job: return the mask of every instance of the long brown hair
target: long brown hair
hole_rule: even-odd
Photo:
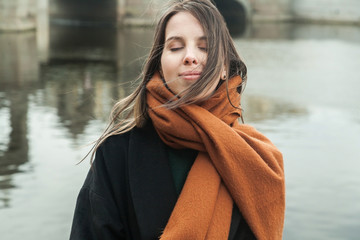
[[[223,17],[218,10],[210,0],[178,0],[172,2],[159,20],[155,30],[153,45],[149,55],[145,63],[141,76],[142,81],[133,93],[117,102],[113,108],[110,117],[110,123],[102,135],[96,142],[92,150],[91,159],[92,160],[97,149],[108,137],[124,133],[135,127],[143,127],[148,119],[148,107],[146,101],[146,85],[151,79],[156,72],[160,70],[160,61],[164,46],[166,25],[171,17],[180,12],[189,12],[199,21],[203,28],[207,41],[207,59],[206,64],[198,81],[191,85],[183,95],[176,101],[172,101],[165,105],[165,107],[174,108],[184,104],[188,104],[204,100],[194,97],[202,96],[204,92],[219,81],[219,77],[225,66],[227,74],[226,81],[234,76],[238,75],[242,77],[242,86],[239,86],[238,91],[242,91],[247,78],[247,68],[239,56],[236,50]]]

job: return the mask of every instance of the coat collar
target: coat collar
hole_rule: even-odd
[[[177,197],[171,170],[168,162],[168,158],[164,144],[159,137],[150,121],[143,129],[136,128],[131,132],[129,146],[129,153],[128,158],[130,191],[139,228],[141,239],[157,239],[159,235],[166,225],[172,211],[176,203]]]

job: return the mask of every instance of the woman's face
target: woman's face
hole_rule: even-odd
[[[207,41],[202,27],[197,19],[188,12],[179,12],[170,18],[166,26],[165,33],[165,43],[161,58],[161,66],[162,74],[169,88],[176,94],[177,94],[186,89],[191,85],[198,80],[205,66],[207,58]]]

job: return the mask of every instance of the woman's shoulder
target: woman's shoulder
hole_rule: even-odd
[[[106,138],[106,140],[98,147],[103,151],[107,149],[117,148],[120,146],[126,146],[129,141],[131,133],[135,129],[131,129],[131,130],[124,133],[113,135]]]
[[[129,131],[121,134],[115,135],[109,137],[100,145],[96,151],[94,162],[94,169],[100,169],[100,171],[106,170],[109,173],[116,172],[120,169],[127,169],[128,163],[130,158],[132,159],[136,158],[139,153],[148,152],[148,148],[154,149],[155,148],[153,145],[160,141],[158,136],[155,130],[152,125],[147,124],[147,125],[141,128],[135,127]]]
[[[130,144],[137,144],[146,141],[150,138],[158,136],[151,122],[148,122],[145,126],[141,127],[135,127],[128,131],[121,134],[114,135],[110,136],[99,146],[99,150],[103,152],[104,153],[109,153],[127,150],[128,150]]]

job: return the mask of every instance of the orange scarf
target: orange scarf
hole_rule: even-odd
[[[282,155],[277,149],[267,138],[250,126],[238,124],[238,119],[241,114],[239,110],[232,107],[227,99],[226,85],[222,84],[211,98],[200,104],[190,104],[171,110],[159,106],[165,103],[174,96],[165,86],[159,75],[155,74],[147,85],[147,103],[149,107],[149,115],[159,135],[165,144],[173,148],[190,148],[200,151],[189,173],[183,188],[162,235],[160,239],[173,240],[187,240],[210,239],[217,240],[228,239],[233,205],[234,201],[258,240],[266,239],[275,240],[282,239],[285,207],[285,192],[284,173]],[[235,106],[239,106],[240,97],[236,90],[241,82],[241,77],[235,77],[229,80],[229,93],[231,101]]]

